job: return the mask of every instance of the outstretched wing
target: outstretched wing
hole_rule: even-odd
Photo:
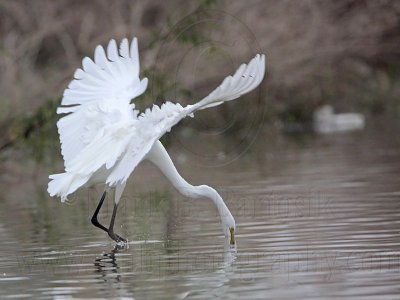
[[[64,105],[72,105],[85,104],[102,99],[108,98],[122,99],[129,101],[143,93],[147,86],[147,78],[139,80],[139,60],[137,39],[135,37],[130,46],[126,38],[121,41],[119,52],[117,46],[115,39],[110,40],[107,49],[107,56],[102,46],[98,45],[95,50],[94,57],[94,61],[87,56],[82,61],[83,69],[79,68],[75,71],[74,78],[64,92],[63,98],[61,104]],[[61,108],[59,112],[70,112],[78,107],[68,107],[66,108]]]
[[[258,55],[247,64],[242,64],[233,76],[229,76],[224,80],[222,84],[209,95],[194,105],[189,105],[183,108],[179,103],[175,104],[168,102],[164,103],[161,107],[154,105],[152,109],[147,109],[144,113],[139,116],[138,121],[135,125],[136,129],[135,138],[130,140],[127,150],[116,164],[111,173],[107,179],[107,184],[112,185],[125,182],[136,167],[145,157],[150,150],[154,143],[158,140],[175,125],[181,120],[187,116],[193,114],[196,110],[214,106],[239,97],[243,94],[249,92],[257,87],[261,82],[265,73],[265,59],[264,55]]]
[[[251,91],[257,87],[260,84],[264,77],[265,71],[265,56],[257,54],[247,65],[243,64],[238,68],[233,76],[232,75],[225,78],[221,84],[206,97],[197,103],[195,105],[197,109],[203,109],[219,105],[226,101],[234,100],[242,95]]]
[[[57,113],[70,113],[58,121],[57,125],[60,137],[62,153],[66,169],[70,168],[76,158],[83,149],[93,142],[99,132],[106,133],[108,127],[112,126],[117,122],[129,122],[136,117],[137,113],[130,101],[144,92],[147,87],[147,78],[140,80],[139,75],[139,61],[137,40],[135,37],[130,46],[127,39],[123,39],[118,50],[115,40],[110,41],[107,48],[107,55],[102,46],[97,46],[94,55],[94,61],[87,57],[82,60],[83,69],[77,69],[73,79],[64,93],[61,104],[65,106],[57,108]]]
[[[189,105],[183,108],[180,104],[166,103],[160,107],[154,106],[135,118],[126,116],[127,110],[121,109],[123,102],[119,106],[117,101],[107,100],[95,102],[90,105],[82,106],[82,109],[65,117],[60,121],[65,120],[58,128],[72,126],[74,122],[79,122],[81,115],[92,122],[87,125],[98,122],[104,125],[91,125],[97,130],[91,129],[83,139],[85,146],[79,153],[66,167],[66,173],[54,175],[50,177],[53,181],[49,183],[49,194],[54,195],[61,195],[63,199],[86,182],[93,173],[104,165],[111,171],[105,183],[111,186],[125,182],[136,167],[146,156],[155,142],[183,118],[193,114],[196,110],[211,106],[226,101],[232,100],[253,89],[262,81],[265,70],[265,61],[264,56],[257,55],[248,65],[242,65],[234,75],[227,77],[221,85],[207,97],[193,105]],[[68,138],[72,139],[73,131]],[[76,150],[66,149],[67,152]]]

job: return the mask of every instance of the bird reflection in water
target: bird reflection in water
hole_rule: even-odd
[[[201,270],[201,273],[207,273],[210,280],[206,281],[207,289],[201,288],[196,285],[197,276],[191,277],[190,282],[191,289],[186,292],[187,295],[202,293],[206,291],[218,294],[229,286],[230,276],[234,270],[235,267],[231,265],[235,262],[237,255],[237,251],[236,244],[231,246],[229,239],[226,239],[224,245],[223,256],[223,260],[216,264],[211,269],[207,268]],[[95,270],[96,277],[101,280],[102,283],[107,283],[107,287],[111,284],[115,289],[115,283],[119,284],[117,290],[121,291],[122,278],[124,274],[129,277],[131,275],[129,271],[128,273],[121,272],[121,266],[118,266],[118,254],[125,251],[126,247],[116,245],[109,253],[105,253],[95,259],[94,264]],[[181,270],[181,272],[186,272],[193,269],[187,265],[187,269]],[[164,269],[165,274],[170,274],[171,269],[169,270]],[[148,269],[142,265],[139,270]],[[140,261],[139,264],[146,264],[146,261]],[[169,266],[174,270],[174,265]],[[123,256],[119,258],[120,259],[124,260]],[[193,279],[196,282],[192,282]]]
[[[127,248],[119,245],[116,245],[111,252],[102,254],[102,257],[96,257],[94,264],[95,268],[95,273],[100,275],[100,278],[105,282],[111,281],[114,282],[121,282],[121,276],[119,272],[120,268],[117,263],[116,254]]]

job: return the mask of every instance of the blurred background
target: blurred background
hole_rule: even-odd
[[[71,0],[0,0],[0,172],[0,273],[7,284],[0,293],[17,298],[69,296],[94,297],[184,298],[189,297],[205,299],[228,295],[251,299],[283,298],[364,299],[369,295],[385,295],[387,299],[398,299],[400,193],[400,64],[400,0],[262,0],[240,1],[214,0],[189,1]],[[238,100],[197,113],[194,119],[184,120],[162,139],[181,173],[193,184],[208,184],[219,190],[238,223],[238,253],[223,250],[218,217],[212,204],[205,201],[193,202],[178,195],[158,171],[145,163],[139,166],[125,192],[118,218],[118,231],[135,243],[125,252],[117,253],[104,233],[91,226],[90,218],[103,187],[83,189],[70,200],[82,200],[67,206],[47,195],[48,174],[63,172],[63,166],[56,124],[59,117],[55,112],[64,91],[85,56],[92,57],[97,44],[105,46],[112,37],[118,41],[138,36],[140,55],[141,75],[150,78],[147,92],[134,101],[139,110],[168,101],[191,104],[206,96],[227,76],[258,53],[267,54],[267,75],[259,88]],[[106,225],[111,214],[112,202],[109,198],[101,218]]]
[[[338,112],[359,112],[370,118],[399,119],[400,7],[398,1],[383,0],[379,1],[348,0],[334,1],[303,0],[299,1],[253,1],[249,3],[206,0],[202,1],[135,1],[61,1],[1,1],[0,6],[0,98],[0,146],[1,152],[9,147],[19,146],[28,140],[29,147],[34,147],[34,156],[38,159],[55,155],[43,152],[58,148],[55,124],[57,117],[54,112],[69,81],[84,56],[92,56],[96,44],[106,45],[112,37],[119,41],[124,37],[138,36],[140,50],[142,74],[150,79],[149,91],[136,102],[140,109],[168,100],[182,103],[193,103],[210,92],[226,76],[257,53],[266,53],[268,76],[259,90],[243,100],[208,111],[185,127],[194,127],[195,131],[217,132],[227,140],[241,138],[220,152],[232,153],[239,148],[241,153],[255,137],[254,130],[258,133],[265,128],[280,132],[309,132],[315,110],[325,104],[329,104]]]

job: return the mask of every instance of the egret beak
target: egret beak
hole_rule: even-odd
[[[230,245],[235,245],[235,229],[233,228],[229,228],[230,232]]]

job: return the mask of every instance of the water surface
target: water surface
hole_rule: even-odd
[[[116,230],[131,241],[128,248],[116,248],[106,235],[90,224],[90,218],[101,193],[101,187],[79,192],[71,205],[61,205],[57,200],[48,198],[43,187],[45,180],[40,179],[47,170],[39,170],[36,179],[31,172],[25,176],[2,175],[0,198],[0,294],[2,299],[23,298],[63,299],[68,298],[182,299],[399,299],[400,289],[400,141],[387,131],[375,129],[362,132],[322,137],[308,137],[299,144],[291,142],[276,145],[266,152],[261,169],[250,159],[243,157],[233,164],[217,168],[203,167],[199,165],[177,164],[182,173],[194,183],[208,183],[219,190],[236,218],[237,226],[237,247],[228,246],[222,235],[218,216],[212,204],[205,200],[189,200],[177,194],[153,167],[145,165],[138,170],[122,198]],[[110,196],[100,216],[102,222],[107,223],[111,215],[112,201]]]

